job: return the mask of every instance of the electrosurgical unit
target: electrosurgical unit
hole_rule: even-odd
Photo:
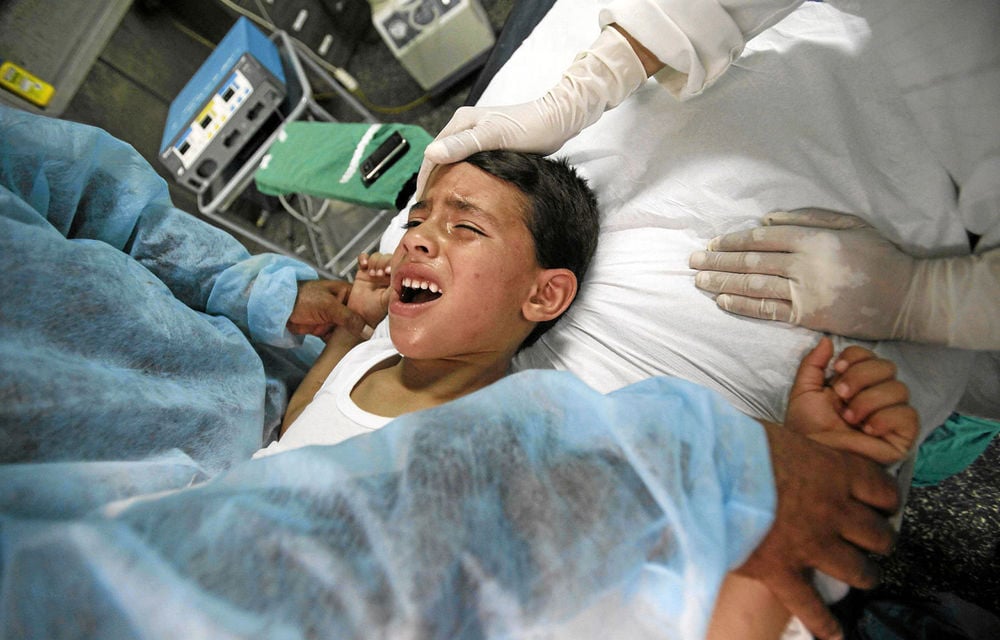
[[[277,46],[245,18],[241,17],[170,105],[159,155],[160,159],[179,183],[196,193],[202,193],[209,185],[255,135],[278,109],[286,95],[285,76]]]

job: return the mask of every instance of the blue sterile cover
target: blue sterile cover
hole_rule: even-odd
[[[262,430],[277,427],[288,391],[269,371],[271,361],[256,352],[263,344],[275,347],[275,358],[317,355],[323,343],[311,335],[305,345],[284,326],[297,294],[297,281],[317,277],[314,270],[298,260],[274,254],[251,255],[235,238],[172,206],[166,183],[131,146],[96,128],[0,107],[0,285],[0,466],[29,461],[137,459],[178,448],[204,468],[217,471],[247,457],[261,445]],[[160,434],[171,442],[157,444]]]
[[[536,370],[511,375],[483,390],[440,407],[403,416],[381,429],[332,446],[313,446],[239,464],[213,477],[178,450],[139,460],[0,465],[0,638],[107,637],[504,639],[513,638],[703,638],[723,573],[741,562],[769,528],[774,504],[765,438],[759,426],[709,390],[680,380],[653,378],[605,396],[595,392],[567,372]]]

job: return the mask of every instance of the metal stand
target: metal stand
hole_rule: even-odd
[[[198,194],[198,207],[201,214],[223,227],[256,243],[271,251],[302,259],[301,253],[274,241],[250,226],[223,214],[250,185],[261,161],[278,137],[285,123],[304,120],[334,122],[338,121],[316,102],[305,67],[332,89],[357,118],[350,121],[377,123],[375,117],[319,65],[307,56],[299,57],[292,41],[284,32],[279,31],[270,36],[277,46],[286,71],[288,98],[279,111],[280,123],[238,166],[231,166],[205,190]],[[349,279],[356,264],[355,254],[371,248],[371,237],[379,224],[388,220],[392,212],[339,203],[347,208],[331,206],[332,201],[297,193],[296,197],[302,206],[298,210],[282,197],[281,202],[285,212],[304,228],[309,238],[309,248],[313,256],[312,264],[323,277]],[[342,242],[332,241],[329,224],[338,224],[337,220],[330,220],[330,210],[339,208],[338,219],[353,209],[363,222],[361,228],[350,238]]]

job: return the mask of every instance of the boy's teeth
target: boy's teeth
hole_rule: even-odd
[[[402,281],[402,286],[406,288],[413,289],[429,290],[433,293],[440,293],[440,287],[434,283],[426,281],[418,281],[411,278],[404,278]]]

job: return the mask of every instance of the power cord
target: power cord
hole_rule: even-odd
[[[356,79],[344,69],[330,63],[311,49],[308,45],[288,34],[293,44],[298,52],[307,56],[313,61],[331,74],[342,86],[369,110],[388,115],[395,115],[407,112],[425,103],[431,99],[431,95],[426,93],[411,102],[396,106],[387,106],[374,103],[367,98]],[[268,11],[260,0],[255,0],[256,6],[262,15],[256,14],[230,0],[217,0],[224,6],[234,12],[247,18],[270,33],[280,30],[271,20]],[[214,48],[212,44],[185,27],[183,31],[200,42]],[[334,96],[334,93],[319,93],[314,97],[321,99]]]

